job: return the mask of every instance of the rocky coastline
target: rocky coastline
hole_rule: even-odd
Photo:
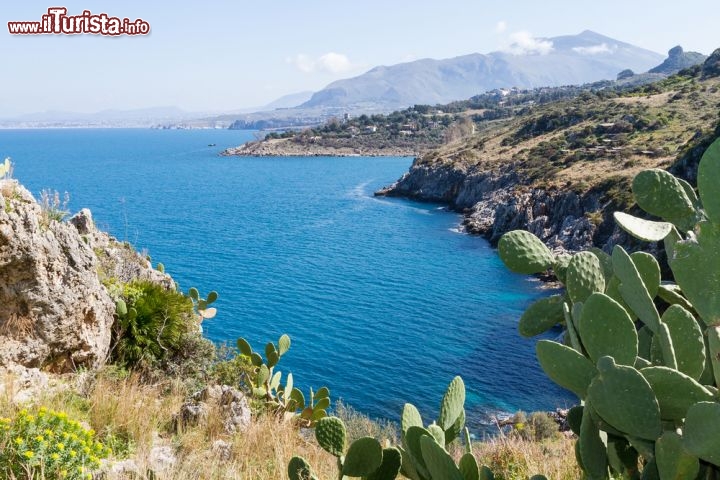
[[[483,236],[495,246],[503,234],[514,229],[524,229],[536,234],[555,252],[574,252],[595,247],[610,249],[617,244],[628,244],[634,242],[613,223],[611,201],[603,191],[578,192],[553,186],[546,188],[528,185],[514,169],[511,163],[503,167],[485,168],[482,164],[468,165],[458,162],[427,162],[417,158],[409,171],[393,184],[376,192],[376,196],[402,197],[445,204],[464,215],[462,227],[466,232]]]
[[[220,153],[221,156],[281,157],[286,156],[304,157],[327,156],[347,157],[366,156],[370,157],[387,156],[397,157],[402,156],[415,156],[419,153],[411,148],[391,146],[375,147],[365,145],[359,146],[347,146],[318,143],[303,143],[295,142],[290,139],[270,139],[251,142],[235,147],[229,148]]]

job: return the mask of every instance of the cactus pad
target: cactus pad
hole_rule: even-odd
[[[666,420],[682,420],[686,415],[688,409],[694,404],[701,401],[713,401],[713,394],[690,377],[676,370],[665,367],[648,367],[640,371],[652,388],[658,401],[662,418]]]
[[[683,431],[683,445],[687,451],[716,466],[720,466],[720,435],[717,434],[720,430],[720,403],[714,402],[701,402],[694,405],[688,410]]]
[[[399,473],[402,461],[401,452],[396,448],[386,448],[382,450],[382,462],[379,468],[369,475],[365,477],[365,480],[395,480]]]
[[[630,256],[651,298],[654,298],[657,294],[661,280],[661,276],[660,267],[656,259],[651,255],[645,252],[633,252]]]
[[[304,458],[295,456],[291,458],[290,462],[288,464],[288,477],[292,480],[311,480],[312,476],[312,472],[311,468],[309,464]]]
[[[712,370],[714,377],[716,386],[720,388],[720,326],[714,326],[709,328],[706,330],[707,336],[707,342],[708,354],[711,360],[709,364],[709,370]]]
[[[697,181],[700,197],[706,213],[710,220],[716,224],[720,224],[720,196],[718,196],[718,185],[720,185],[720,141],[716,139],[705,152],[699,164]]]
[[[498,244],[498,250],[500,258],[511,271],[524,274],[533,274],[543,272],[552,266],[554,260],[554,256],[550,250],[543,244],[541,240],[529,232],[521,230],[514,230],[503,235]]]
[[[480,471],[478,466],[477,461],[472,453],[465,453],[461,458],[458,465],[460,471],[464,480],[480,480]]]
[[[637,470],[638,460],[638,454],[636,450],[630,446],[629,442],[623,437],[612,435],[607,435],[607,446],[608,462],[613,469],[617,472],[626,472],[626,474]]]
[[[318,390],[314,395],[314,399],[317,400],[324,398],[329,398],[330,396],[330,390],[326,387],[322,387],[318,389]]]
[[[490,469],[490,468],[484,465],[480,467],[480,480],[495,480],[494,474],[493,473]]]
[[[440,411],[438,421],[438,425],[444,430],[449,429],[457,420],[464,408],[465,396],[465,386],[461,377],[456,376],[449,385],[445,393],[440,406]]]
[[[552,268],[558,280],[564,284],[566,279],[566,273],[570,260],[573,256],[566,254],[560,254],[556,256],[554,261],[552,265]]]
[[[697,457],[690,454],[683,448],[681,435],[673,431],[667,431],[657,440],[655,448],[655,457],[659,475],[661,479],[696,479],[699,472],[700,465]]]
[[[588,390],[588,396],[596,412],[615,429],[643,439],[655,440],[662,432],[660,410],[658,402],[650,385],[640,373],[632,367],[616,365],[612,357],[603,357],[598,362],[599,375],[593,380]]]
[[[680,288],[675,284],[661,284],[658,291],[658,296],[670,305],[679,305],[688,310],[692,310],[693,308],[689,301],[684,297]]]
[[[600,263],[606,283],[613,277],[612,260],[610,256],[606,252],[599,248],[594,247],[589,250],[597,257]]]
[[[427,436],[431,438],[433,442],[435,441],[430,433],[424,428],[416,426],[410,426],[405,433],[404,440],[406,449],[413,458],[415,462],[415,468],[419,471],[426,469],[426,464],[423,458],[421,449],[420,440],[423,436]]]
[[[705,367],[706,353],[702,330],[692,314],[680,305],[673,305],[664,312],[662,317],[663,323],[667,325],[673,345],[678,370],[696,380],[700,378]]]
[[[605,288],[605,280],[604,273],[599,260],[595,254],[585,251],[574,255],[570,261],[566,275],[566,283],[567,291],[573,303],[580,302],[584,302],[593,292],[604,292]]]
[[[375,439],[371,437],[362,437],[351,444],[346,455],[342,468],[342,474],[353,477],[364,477],[373,473],[381,466],[383,457],[383,451],[379,442]]]
[[[431,424],[433,425],[429,425],[427,429],[428,431],[439,445],[444,446],[445,444],[445,435],[444,431],[441,427],[436,424]]]
[[[525,337],[532,337],[543,333],[564,320],[563,311],[563,296],[559,295],[554,295],[536,301],[527,308],[521,317],[518,325],[518,329],[521,335]]]
[[[344,451],[346,439],[346,431],[344,423],[338,417],[326,417],[317,421],[315,428],[315,436],[320,446],[329,453],[337,457],[342,456]]]
[[[249,357],[251,356],[253,352],[251,347],[249,343],[243,338],[238,338],[237,342],[237,346],[241,354],[242,354]]]
[[[280,338],[278,342],[278,352],[280,356],[284,355],[289,349],[291,344],[291,341],[289,336],[285,334],[283,334]]]
[[[449,454],[429,436],[421,436],[420,443],[423,458],[424,458],[429,472],[432,479],[445,480],[464,480],[462,474]]]
[[[642,209],[651,214],[662,218],[676,225],[683,231],[691,230],[696,218],[696,211],[692,202],[681,183],[669,172],[659,169],[650,169],[638,173],[633,180],[632,189],[637,203]]]
[[[720,295],[716,295],[720,288],[720,225],[712,224],[708,222],[701,222],[698,228],[697,237],[675,243],[668,261],[677,282],[681,287],[684,294],[707,325],[720,325]]]
[[[632,259],[622,247],[616,246],[613,250],[612,258],[615,275],[619,278],[620,282],[618,289],[623,299],[640,319],[644,323],[655,333],[659,331],[660,318],[656,308],[648,291]]]
[[[587,390],[591,382],[597,373],[595,366],[585,357],[570,347],[548,340],[542,340],[537,343],[536,350],[539,363],[547,375],[557,384],[573,392],[581,398],[586,398]]]
[[[258,371],[256,379],[257,385],[258,387],[262,386],[269,380],[270,376],[270,371],[267,366],[263,364]]]
[[[583,415],[584,407],[582,406],[574,406],[568,411],[567,420],[569,426],[571,430],[575,435],[580,436],[580,429]]]
[[[583,343],[591,360],[596,363],[602,356],[612,356],[618,364],[633,365],[638,354],[638,338],[634,324],[622,306],[606,295],[601,293],[593,293],[584,304],[578,328]]]
[[[663,240],[673,228],[672,224],[668,222],[658,222],[646,220],[621,212],[614,212],[614,217],[617,224],[625,231],[635,238],[649,242],[655,242]]]
[[[591,406],[590,402],[586,402],[581,423],[579,441],[579,451],[583,467],[589,478],[603,479],[608,478],[608,463],[607,452],[601,434],[590,413]]]
[[[401,419],[401,428],[403,432],[407,431],[411,426],[423,427],[423,423],[422,418],[419,412],[415,406],[411,404],[406,403],[403,408]]]
[[[453,425],[449,428],[444,431],[445,443],[446,446],[453,442],[458,437],[465,427],[466,417],[464,407]]]

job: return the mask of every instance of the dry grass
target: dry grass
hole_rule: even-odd
[[[474,452],[478,462],[488,466],[494,471],[496,480],[525,480],[533,475],[541,474],[552,480],[576,480],[583,477],[575,462],[574,441],[563,436],[557,439],[538,442],[522,439],[518,437],[499,437],[483,442],[474,444]]]
[[[140,473],[134,476],[108,472],[107,480],[133,479],[138,480],[153,479],[182,480],[210,479],[287,480],[287,463],[292,456],[299,455],[307,459],[320,479],[337,478],[335,458],[323,451],[315,442],[312,432],[300,430],[292,421],[283,421],[269,415],[256,416],[248,430],[234,435],[226,435],[218,415],[211,412],[207,422],[180,432],[172,431],[172,418],[188,394],[181,384],[172,381],[159,385],[145,385],[134,375],[124,378],[102,373],[97,375],[65,377],[64,387],[40,396],[34,403],[55,410],[63,411],[97,431],[100,439],[114,448],[117,461],[128,456],[134,460]],[[564,438],[543,442],[536,442],[513,438],[500,438],[474,444],[474,450],[479,462],[492,467],[498,480],[526,479],[532,474],[541,473],[552,479],[575,479],[581,476],[575,465],[572,441]],[[397,427],[391,423],[373,421],[343,404],[336,404],[336,413],[345,419],[350,437],[372,435],[382,440],[397,441]],[[157,444],[170,447],[177,457],[177,463],[170,469],[150,475],[150,452]],[[11,401],[7,390],[0,397],[0,416],[11,416],[20,408]],[[215,445],[220,440],[229,446],[225,455]]]

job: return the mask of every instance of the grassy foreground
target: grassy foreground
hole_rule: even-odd
[[[62,411],[97,432],[97,438],[114,451],[105,469],[112,470],[112,465],[125,459],[132,459],[140,471],[135,474],[108,471],[104,479],[238,479],[268,480],[287,479],[287,462],[294,455],[301,455],[311,462],[320,479],[337,478],[336,460],[318,446],[311,431],[304,431],[291,421],[283,421],[268,415],[254,416],[251,425],[246,431],[231,435],[226,434],[217,415],[210,414],[206,422],[180,432],[173,431],[173,416],[191,392],[181,381],[168,380],[152,384],[143,383],[138,375],[118,375],[112,368],[95,374],[75,374],[66,376],[55,386],[28,405],[13,404],[12,378],[4,378],[5,388],[0,398],[0,417],[12,417],[23,407],[32,412],[43,406],[51,410]],[[478,443],[473,447],[479,463],[489,465],[495,472],[498,479],[526,479],[532,474],[541,473],[552,479],[577,479],[581,474],[575,465],[572,440],[558,434],[555,438],[539,442],[524,439],[517,435],[501,436]],[[344,419],[351,439],[370,434],[381,440],[394,438],[398,435],[394,425],[375,422],[338,402],[334,413]],[[175,453],[177,461],[173,467],[151,473],[151,451],[158,446],[164,446]],[[224,452],[213,445],[218,439],[226,442],[230,448]]]

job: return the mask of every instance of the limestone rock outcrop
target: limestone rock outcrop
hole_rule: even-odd
[[[0,367],[38,368],[44,372],[61,373],[73,371],[80,367],[97,368],[108,359],[116,305],[101,279],[113,276],[124,282],[140,277],[170,286],[174,284],[170,277],[151,268],[149,262],[128,245],[118,242],[107,234],[96,229],[89,210],[83,210],[69,222],[61,222],[62,212],[40,205],[28,190],[14,180],[2,179],[0,183]]]
[[[98,278],[96,255],[73,225],[59,222],[43,211],[30,192],[13,180],[3,180],[0,186],[2,206],[0,210],[0,364],[36,367],[55,372],[65,372],[81,366],[92,368],[104,363],[110,344],[114,310],[114,304]]]

